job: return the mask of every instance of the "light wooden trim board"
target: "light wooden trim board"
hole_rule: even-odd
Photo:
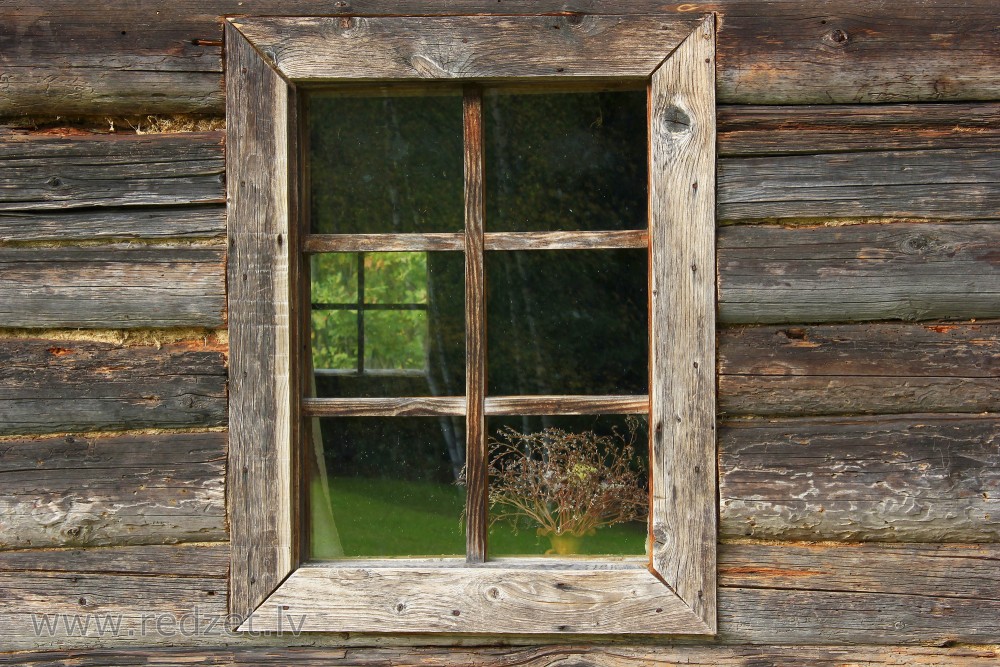
[[[715,16],[605,16],[285,17],[233,18],[226,25],[228,195],[229,199],[230,447],[227,487],[232,539],[231,610],[243,630],[297,631],[618,634],[714,634],[716,627],[716,514],[714,356]],[[295,100],[298,86],[334,82],[412,82],[449,79],[457,84],[548,85],[559,87],[574,81],[626,80],[648,84],[650,124],[649,231],[577,236],[559,233],[490,236],[479,227],[476,235],[425,235],[394,239],[387,250],[461,250],[602,247],[649,247],[650,259],[650,397],[613,397],[477,397],[477,411],[468,411],[465,397],[349,401],[293,398],[292,327],[295,305],[296,239]],[[374,414],[501,414],[540,406],[569,410],[610,409],[651,414],[652,501],[650,558],[646,567],[609,560],[524,560],[524,568],[508,562],[440,566],[402,561],[303,563],[296,548],[300,541],[294,425],[301,415]],[[386,240],[362,235],[349,238],[307,237],[302,245],[307,252],[379,249]],[[475,561],[486,555],[482,544],[474,544]]]

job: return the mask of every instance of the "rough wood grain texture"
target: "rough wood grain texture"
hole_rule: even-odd
[[[317,398],[307,398],[302,401],[303,416],[311,417],[358,416],[391,416],[395,417],[406,416],[460,416],[466,413],[466,397],[417,397],[415,398],[337,398],[333,399]]]
[[[586,249],[646,248],[648,244],[648,232],[644,230],[628,230],[624,231],[591,231],[557,232],[485,233],[485,250]]]
[[[488,476],[487,437],[484,403],[486,392],[487,363],[486,348],[486,295],[484,247],[485,207],[485,168],[482,90],[474,86],[466,86],[463,92],[465,271],[466,373],[465,405],[466,485],[465,519],[467,563],[480,563],[486,560],[489,517],[487,480]]]
[[[599,414],[649,414],[649,396],[495,396],[486,398],[485,407],[486,415],[576,415]]]
[[[225,209],[221,206],[196,206],[174,207],[170,206],[76,211],[62,211],[0,212],[0,241],[53,241],[107,239],[213,238],[225,235]]]
[[[877,323],[849,325],[730,327],[719,330],[719,409],[725,415],[809,415],[865,413],[878,414],[937,412],[995,412],[1000,394],[1000,323],[926,324]]]
[[[286,84],[233,28],[226,27],[227,81],[227,181],[229,189],[229,252],[228,273],[230,332],[230,451],[227,490],[232,549],[230,588],[230,613],[243,620],[292,571],[295,540],[292,525],[291,379],[289,375],[291,287],[289,283],[289,243],[288,139],[288,104]]]
[[[460,233],[430,233],[423,234],[312,234],[304,237],[303,250],[310,253],[329,252],[351,252],[426,251],[464,250],[464,235]]]
[[[660,634],[670,631],[682,634],[706,634],[703,621],[659,579],[640,566],[633,570],[557,570],[480,568],[326,567],[315,566],[296,569],[241,628],[245,630],[276,631],[292,621],[307,631],[334,632],[421,632],[547,634]]]
[[[111,646],[121,662],[76,653],[0,654],[0,664],[145,665],[139,643],[198,647],[151,653],[152,664],[335,664],[551,665],[575,659],[599,665],[683,664],[756,666],[770,655],[777,665],[819,664],[840,667],[871,655],[875,665],[908,665],[997,664],[996,646],[937,648],[914,645],[995,644],[1000,632],[997,610],[1000,549],[997,545],[842,545],[736,543],[719,545],[720,590],[733,612],[721,614],[719,639],[672,641],[668,638],[591,637],[586,644],[566,644],[575,637],[551,635],[512,637],[507,641],[527,647],[498,647],[493,636],[422,635],[394,638],[383,635],[313,635],[307,647],[291,649],[286,645],[305,642],[288,634],[271,638],[223,635],[220,627],[201,626],[198,632],[159,634],[147,623],[147,636],[127,636],[128,629],[138,630],[143,615],[198,613],[205,618],[223,612],[216,601],[224,595],[226,545],[163,547],[160,560],[147,548],[143,549],[149,565],[141,577],[133,573],[137,548],[11,552],[0,558],[38,559],[35,568],[17,566],[0,576],[0,588],[9,602],[0,601],[0,627],[5,633],[4,650]],[[122,636],[69,636],[61,624],[54,637],[34,637],[30,614],[66,614],[71,623],[78,614],[123,615]],[[80,553],[89,560],[76,572],[66,569],[67,556]],[[816,601],[810,612],[805,597]],[[562,646],[539,646],[558,641]]]
[[[719,160],[718,169],[720,189],[717,209],[719,221],[778,220],[793,218],[907,217],[952,219],[1000,218],[1000,162],[997,158],[997,148],[986,146],[976,149],[865,152],[735,158]]]
[[[45,135],[5,135],[0,142],[0,161],[5,165],[0,174],[0,211],[17,211],[101,206],[221,203],[224,166],[221,132],[133,135],[129,134],[94,134],[82,136],[56,137]]]
[[[272,665],[303,667],[500,667],[552,667],[569,664],[596,667],[673,667],[677,665],[696,667],[841,667],[857,665],[868,667],[996,667],[1000,652],[992,646],[964,646],[960,648],[851,646],[694,646],[686,645],[636,646],[564,645],[517,648],[474,648],[456,647],[451,649],[414,647],[350,648],[289,647],[285,648],[126,648],[80,651],[42,651],[0,655],[0,665],[24,667],[144,667],[167,664],[225,667]]]
[[[1000,103],[953,103],[939,104],[782,106],[718,106],[718,154],[723,157],[769,155],[935,149],[979,149],[1000,144]]]
[[[892,224],[794,229],[766,226],[739,226],[718,230],[719,314],[722,323],[802,323],[892,319],[959,319],[1000,317],[1000,224],[986,223],[959,225],[896,223]]]
[[[77,548],[23,549],[8,551],[0,551],[0,572],[11,574],[18,572],[96,574],[119,575],[119,574],[189,576],[225,579],[229,564],[229,549],[227,543],[208,543],[124,546]]]
[[[794,1],[720,0],[696,6],[697,13],[719,11],[721,25],[719,47],[719,96],[721,101],[744,104],[892,102],[996,99],[1000,95],[999,56],[994,0],[967,0],[958,10],[943,1],[862,6],[850,0]],[[246,13],[249,7],[238,0],[185,0],[117,8],[110,18],[104,7],[67,0],[52,0],[29,11],[14,0],[0,2],[7,18],[0,45],[5,56],[0,115],[41,114],[222,113],[220,15]],[[446,5],[419,0],[355,0],[340,6],[327,2],[319,9],[313,0],[257,0],[251,10],[257,14],[346,14],[523,13],[553,11],[629,13],[665,12],[670,16],[691,12],[690,3],[665,4],[656,0],[634,0],[628,3],[588,0],[509,0],[499,3],[482,0],[450,0]]]
[[[10,339],[0,342],[0,434],[61,433],[73,431],[214,426],[225,424],[227,413],[225,353],[197,342],[152,346],[126,347],[105,343],[40,339]]]
[[[221,249],[202,247],[159,247],[118,245],[113,247],[12,248],[0,249],[0,321],[7,327],[45,328],[219,327],[225,323],[225,286],[222,276],[224,253]]]
[[[703,622],[708,633],[716,629],[715,570],[716,515],[715,442],[715,134],[715,19],[709,16],[655,72],[650,85],[650,173],[649,177],[650,321],[650,516],[651,566]]]
[[[0,499],[0,549],[131,544],[150,544],[226,540],[223,478],[226,444],[225,433],[179,433],[175,434],[108,437],[69,436],[34,440],[7,440],[0,442],[0,474],[5,492]]]
[[[720,431],[720,534],[726,537],[797,540],[866,540],[928,542],[961,541],[1000,542],[1000,418],[993,416],[947,415],[894,416],[728,421]]]
[[[727,589],[746,587],[795,590],[818,589],[817,582],[826,590],[846,592],[949,596],[958,598],[1000,600],[1000,545],[863,544],[855,543],[841,545],[792,543],[781,545],[741,542],[720,545],[719,584]]]
[[[229,20],[283,76],[293,81],[310,80],[397,80],[457,78],[487,80],[522,78],[570,79],[621,78],[646,79],[698,23],[699,15],[663,14],[646,16],[545,16],[325,17],[236,18]]]

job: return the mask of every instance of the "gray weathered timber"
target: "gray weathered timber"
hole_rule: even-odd
[[[898,646],[717,646],[669,644],[652,646],[567,645],[520,647],[455,647],[450,649],[419,647],[345,647],[171,648],[138,648],[130,645],[112,649],[42,651],[0,655],[0,665],[26,667],[143,667],[166,664],[200,665],[225,667],[274,665],[301,667],[501,667],[551,667],[568,664],[601,667],[672,667],[679,665],[694,667],[844,667],[851,664],[873,667],[996,667],[1000,652],[992,646],[964,646],[957,648]]]
[[[720,594],[728,604],[721,609],[719,640],[671,642],[669,638],[633,639],[609,637],[590,638],[589,646],[566,645],[562,635],[563,647],[495,647],[495,637],[446,635],[405,637],[324,635],[310,637],[312,648],[288,649],[290,635],[267,639],[222,634],[219,625],[195,633],[166,635],[154,633],[130,640],[130,647],[168,644],[212,649],[200,654],[151,654],[150,661],[189,664],[316,664],[382,665],[394,657],[399,664],[486,665],[547,665],[574,658],[610,665],[648,664],[657,658],[694,664],[759,665],[752,659],[774,655],[778,665],[799,665],[794,660],[817,655],[822,665],[838,665],[872,654],[877,664],[930,664],[996,664],[996,646],[938,649],[914,646],[960,642],[995,644],[1000,632],[998,605],[1000,547],[996,545],[844,545],[723,543],[719,550]],[[216,614],[224,602],[225,544],[161,547],[158,562],[150,548],[36,551],[0,553],[0,563],[13,563],[13,568],[0,576],[0,592],[18,604],[0,602],[0,624],[7,651],[51,645],[56,639],[62,648],[107,646],[109,637],[71,637],[60,626],[55,638],[36,638],[31,629],[30,614],[122,614],[124,630],[138,629],[142,616],[162,612]],[[132,655],[121,644],[114,648],[121,661],[62,663],[70,656],[56,652],[47,655],[52,662],[39,663],[43,656],[0,654],[0,664],[145,664],[143,651]],[[554,635],[511,639],[515,644],[553,641]],[[150,560],[142,577],[132,572],[136,558]],[[73,553],[83,560],[78,573],[65,568]],[[237,644],[234,654],[226,654],[224,644]],[[460,648],[464,645],[487,644],[482,648]],[[888,654],[906,657],[892,663]],[[863,645],[836,648],[830,644]],[[816,603],[807,610],[808,597]]]
[[[720,189],[717,211],[721,223],[749,220],[776,221],[792,218],[906,217],[951,219],[974,218],[1000,218],[1000,161],[996,147],[985,146],[978,149],[952,149],[924,151],[887,151],[735,158],[720,160],[718,166]]]
[[[960,225],[897,223],[893,224],[800,228],[796,229],[770,226],[721,227],[718,238],[719,314],[722,323],[806,323],[892,319],[910,320],[987,318],[1000,316],[1000,223],[972,223]]]
[[[25,572],[48,573],[165,575],[207,577],[225,579],[229,564],[229,553],[228,544],[223,542],[208,542],[161,545],[148,545],[74,548],[23,549],[0,551],[0,571],[8,573]]]
[[[38,339],[10,339],[0,342],[0,435],[148,428],[173,428],[224,425],[227,417],[225,351],[196,342],[155,346],[126,347],[97,342]]]
[[[649,92],[649,245],[650,489],[649,548],[651,569],[676,592],[710,633],[716,632],[716,477],[713,473],[716,461],[715,334],[715,149],[716,27],[714,15],[704,20],[652,76]]]
[[[223,433],[176,433],[112,437],[76,435],[44,439],[0,441],[0,472],[5,493],[0,498],[0,549],[215,541],[226,539],[223,479],[227,436]]]
[[[846,543],[842,545],[798,543],[780,545],[740,542],[720,545],[719,583],[726,588],[748,587],[795,590],[809,590],[821,587],[831,591],[848,592],[948,595],[973,599],[1000,600],[1000,545],[946,544],[878,544]]]
[[[251,17],[230,19],[232,25],[259,49],[263,57],[290,81],[384,81],[422,79],[472,79],[499,80],[528,78],[559,79],[631,78],[644,81],[698,23],[701,14],[660,13],[655,15],[604,16],[475,16],[399,17]]]
[[[46,241],[183,238],[213,238],[225,235],[225,207],[216,205],[205,206],[163,207],[136,207],[105,209],[53,211],[0,212],[0,241]]]
[[[42,328],[69,327],[93,328],[176,327],[219,327],[225,323],[225,287],[223,276],[224,251],[220,248],[184,246],[177,247],[116,245],[107,247],[15,248],[0,249],[0,322],[9,327]]]
[[[1000,542],[1000,418],[995,416],[945,415],[912,415],[896,417],[889,416],[728,421],[720,430],[720,508],[722,536],[770,539],[905,541],[922,542],[953,541]]]
[[[777,104],[976,100],[996,99],[1000,91],[1000,48],[995,30],[995,8],[993,0],[968,0],[958,11],[946,2],[894,3],[890,6],[861,6],[850,0],[763,2],[748,0],[722,0],[697,5],[697,13],[719,11],[719,100],[739,104]],[[220,15],[247,13],[249,6],[236,0],[179,0],[138,7],[118,7],[110,19],[103,7],[69,0],[53,0],[29,12],[12,0],[3,0],[8,27],[1,43],[6,56],[0,111],[1,115],[42,114],[216,113],[223,111]],[[311,0],[257,0],[251,10],[257,14],[307,15],[316,13],[349,15],[462,13],[599,12],[617,13],[690,12],[691,4],[638,0],[627,3],[590,0],[506,0],[502,3],[479,0],[452,0],[445,4],[413,0],[355,0],[342,6],[327,2],[320,8]]]
[[[0,141],[0,161],[5,166],[0,173],[0,211],[59,209],[71,207],[165,204],[222,203],[224,163],[221,132],[166,134],[94,134],[83,136],[55,137],[48,135],[6,135]]]
[[[718,107],[719,155],[725,157],[763,155],[774,155],[934,149],[979,149],[1000,144],[1000,103],[952,103],[948,104],[908,104],[869,106],[855,105],[775,106],[726,105]]]
[[[878,323],[849,325],[729,327],[719,330],[719,410],[726,415],[809,415],[871,413],[989,412],[997,410],[1000,393],[1000,323],[925,324]]]
[[[230,205],[228,221],[229,251],[228,272],[230,332],[230,451],[227,484],[228,509],[231,531],[230,609],[235,626],[263,601],[295,567],[297,539],[291,517],[295,498],[291,446],[293,393],[300,386],[291,377],[291,285],[289,281],[291,253],[299,251],[290,240],[291,228],[289,176],[296,162],[289,134],[289,91],[284,81],[261,59],[257,51],[231,25],[226,27],[227,69],[231,74],[227,84],[227,179]]]

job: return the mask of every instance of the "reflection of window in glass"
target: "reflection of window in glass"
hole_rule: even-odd
[[[358,252],[321,254],[312,257],[312,333],[313,363],[317,374],[377,374],[404,375],[408,373],[425,374],[428,366],[428,273],[426,252],[374,253]]]

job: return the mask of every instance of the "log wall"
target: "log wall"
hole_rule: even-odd
[[[288,1],[182,0],[126,4],[110,13],[105,2],[0,0],[0,323],[0,653],[0,665],[555,665],[967,665],[1000,665],[1000,34],[993,0],[855,3],[844,0],[720,0],[696,6],[636,0],[623,7],[598,0]],[[719,636],[713,640],[538,637],[341,635],[263,637],[225,632],[228,550],[225,516],[226,398],[225,200],[220,16],[242,12],[296,14],[593,12],[718,11],[718,138]],[[131,127],[196,129],[138,134]]]

